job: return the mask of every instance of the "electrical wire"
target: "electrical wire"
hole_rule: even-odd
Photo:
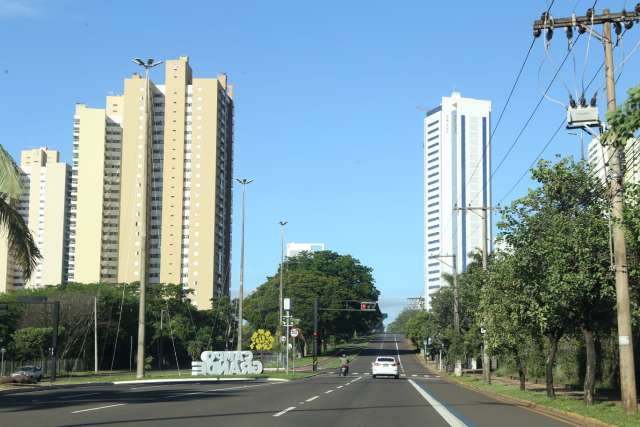
[[[493,178],[499,170],[513,150],[535,115],[539,108],[545,98],[541,96],[536,105],[529,116],[521,129],[516,137],[514,141],[503,156],[498,164],[491,174],[491,178]],[[568,51],[553,77],[549,83],[545,91],[545,95],[549,91],[569,56],[572,51]],[[576,41],[579,39],[580,35],[577,36]]]
[[[553,141],[557,136],[559,132],[566,123],[566,119],[563,119],[559,126],[557,127],[552,135],[542,149],[531,163],[527,169],[522,173],[518,179],[507,192],[500,200],[497,204],[501,204],[517,187],[527,175],[530,171],[530,170],[537,162],[542,156],[546,150]],[[604,67],[604,61],[602,63],[586,87],[587,90],[593,83]]]

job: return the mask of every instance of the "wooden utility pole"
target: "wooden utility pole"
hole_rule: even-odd
[[[614,258],[614,263],[617,303],[617,314],[620,362],[620,371],[622,399],[626,413],[637,413],[637,399],[630,308],[626,246],[623,219],[624,200],[623,185],[624,141],[615,141],[606,148],[611,158],[609,166],[613,176],[610,184],[611,212],[613,219],[612,231]],[[539,36],[543,30],[551,31],[555,28],[577,28],[580,33],[588,32],[603,43],[605,56],[605,75],[608,112],[616,111],[615,83],[611,26],[615,27],[617,36],[621,36],[622,26],[628,30],[640,19],[640,4],[637,4],[633,12],[610,13],[609,9],[604,9],[602,15],[596,15],[593,9],[588,10],[586,16],[556,19],[545,13],[540,20],[534,22],[534,36]],[[599,34],[592,28],[596,25],[603,25],[603,35]]]

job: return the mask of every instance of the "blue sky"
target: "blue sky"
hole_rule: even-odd
[[[248,188],[245,286],[252,290],[276,269],[280,254],[279,220],[287,219],[287,241],[326,243],[331,250],[351,254],[373,268],[383,309],[393,319],[409,297],[421,295],[423,287],[422,202],[422,110],[436,105],[455,88],[465,96],[492,100],[494,124],[532,38],[531,24],[549,4],[545,0],[472,2],[380,1],[336,1],[314,2],[286,1],[204,1],[176,2],[0,0],[0,37],[3,41],[0,57],[0,141],[16,157],[21,149],[43,146],[61,150],[64,160],[71,161],[72,118],[75,101],[103,107],[105,94],[122,92],[123,79],[135,71],[131,57],[174,58],[188,54],[195,75],[203,77],[226,72],[236,89],[235,176],[256,179]],[[537,41],[516,93],[493,139],[493,162],[496,166],[517,135],[568,48],[563,32],[557,31],[546,58],[542,39]],[[563,106],[546,99],[528,128],[493,180],[494,204],[499,201],[536,156],[564,116]],[[603,60],[600,43],[583,36],[549,95],[565,103],[569,92],[581,87],[583,72],[588,82]],[[547,159],[557,153],[578,155],[579,140],[563,130],[544,154]],[[234,207],[233,288],[236,292],[239,276],[240,192],[236,190]],[[618,88],[619,103],[639,72],[640,54],[627,60]],[[551,13],[565,17],[575,8],[582,15],[593,0],[556,0]],[[637,45],[639,27],[627,32],[616,54],[616,64]],[[597,8],[622,9],[624,0],[600,0]],[[530,183],[526,178],[503,203],[523,194]],[[153,75],[156,81],[164,81],[161,70]],[[593,88],[601,86],[603,78],[599,75]]]

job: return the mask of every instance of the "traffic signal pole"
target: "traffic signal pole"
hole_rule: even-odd
[[[624,197],[623,186],[624,141],[617,141],[614,134],[613,142],[607,148],[611,158],[609,166],[613,176],[610,185],[613,248],[614,252],[614,265],[617,305],[617,318],[622,402],[627,413],[632,414],[637,412],[637,398],[631,321],[625,232],[623,222]],[[596,15],[593,9],[589,9],[586,16],[552,19],[546,12],[540,20],[534,22],[534,36],[538,37],[543,30],[553,30],[553,28],[577,28],[582,33],[587,31],[603,42],[605,58],[605,76],[608,112],[616,111],[616,102],[612,36],[611,25],[615,26],[617,35],[621,34],[622,26],[629,30],[640,17],[640,3],[633,12],[610,13],[609,9],[604,9],[602,15]],[[593,29],[595,25],[603,25],[603,35],[596,33]]]

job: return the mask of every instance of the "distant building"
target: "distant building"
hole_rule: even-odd
[[[598,138],[594,138],[588,145],[588,162],[594,174],[604,183],[606,179],[610,179],[608,166],[611,158],[611,154],[607,147],[603,147]],[[640,184],[640,141],[637,138],[629,140],[625,146],[625,182]]]
[[[69,258],[68,253],[69,227],[68,221],[70,180],[71,172],[67,164],[59,161],[59,152],[44,148],[21,151],[20,169],[22,173],[23,192],[20,199],[11,202],[27,224],[42,256],[42,260],[37,265],[30,279],[26,282],[21,271],[11,260],[11,255],[8,251],[8,243],[4,235],[0,244],[0,292],[4,292],[26,288],[38,288],[49,285],[58,285],[67,281],[66,271]]]
[[[491,170],[490,128],[491,101],[464,98],[456,91],[449,97],[443,97],[441,105],[427,112],[424,121],[424,249],[425,253],[424,268],[424,296],[427,310],[430,306],[431,296],[443,286],[447,285],[442,276],[453,271],[453,255],[459,272],[465,271],[469,262],[469,253],[482,247],[482,221],[480,212],[462,211],[455,208],[471,206],[476,207],[491,206],[490,174]],[[488,229],[490,234],[492,227],[489,221]],[[491,233],[488,238],[491,251]],[[441,256],[440,261],[432,256]]]
[[[325,243],[298,243],[292,242],[287,244],[287,252],[286,250],[287,257],[293,257],[303,252],[310,252],[325,251]]]
[[[407,307],[405,307],[409,310],[424,310],[425,308],[425,301],[424,297],[413,297],[411,298],[407,298]]]

